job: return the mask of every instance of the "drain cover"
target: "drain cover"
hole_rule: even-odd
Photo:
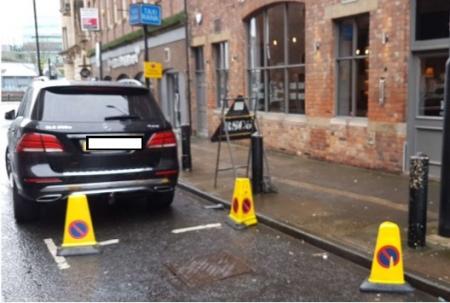
[[[238,258],[225,252],[221,252],[201,257],[197,257],[191,260],[187,263],[179,266],[171,264],[167,265],[170,271],[190,287],[198,286],[235,276],[251,272],[251,268]]]

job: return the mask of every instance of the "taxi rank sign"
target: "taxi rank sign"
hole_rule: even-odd
[[[160,26],[162,17],[161,11],[161,7],[158,5],[139,3],[129,5],[129,25],[145,25]]]
[[[254,115],[250,114],[250,112],[243,98],[237,98],[234,102],[226,114],[222,122],[216,130],[211,138],[211,142],[226,141],[226,132],[227,130],[230,140],[249,139],[256,130],[254,118]]]

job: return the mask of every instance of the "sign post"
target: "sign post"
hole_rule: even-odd
[[[145,67],[149,60],[148,45],[148,26],[160,26],[162,17],[161,7],[158,5],[140,3],[136,3],[129,6],[129,24],[132,26],[142,26],[144,34],[144,74],[146,86],[149,90],[150,86],[149,77],[145,75],[146,68]]]

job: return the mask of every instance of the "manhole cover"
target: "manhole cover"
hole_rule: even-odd
[[[197,257],[182,265],[167,264],[170,271],[190,287],[198,286],[235,276],[251,272],[251,268],[238,258],[225,252],[219,252],[221,253],[212,254],[207,256]]]

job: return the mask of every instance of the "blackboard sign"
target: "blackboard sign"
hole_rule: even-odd
[[[249,139],[256,130],[254,118],[254,115],[251,114],[243,98],[238,96],[234,101],[230,108],[226,114],[222,122],[216,130],[211,138],[211,142],[226,141],[226,135],[225,130],[227,130],[230,140]]]

